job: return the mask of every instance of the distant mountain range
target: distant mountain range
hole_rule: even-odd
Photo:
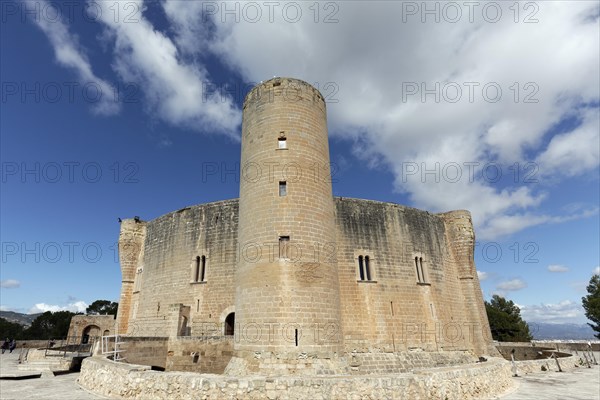
[[[26,314],[9,311],[0,311],[0,318],[3,318],[10,322],[17,323],[29,327],[31,324],[41,313],[33,314]]]
[[[594,335],[594,331],[588,324],[560,324],[536,322],[529,322],[530,331],[534,337],[534,339],[541,340],[559,339],[566,340],[591,340],[595,339]]]

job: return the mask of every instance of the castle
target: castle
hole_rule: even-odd
[[[146,222],[136,218],[122,220],[119,240],[122,286],[117,319],[118,332],[128,341],[128,360],[175,369],[232,374],[326,374],[406,371],[415,366],[433,366],[472,362],[485,354],[497,354],[493,344],[474,261],[474,231],[469,211],[454,211],[437,214],[391,203],[333,197],[332,192],[325,100],[319,91],[304,81],[288,78],[275,78],[258,85],[249,92],[243,106],[239,199],[191,206]],[[142,341],[161,343],[159,352],[143,356]],[[198,359],[212,359],[206,364]]]

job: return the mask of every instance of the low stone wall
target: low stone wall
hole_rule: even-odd
[[[290,399],[406,399],[434,399],[461,400],[489,398],[504,392],[512,386],[510,364],[501,358],[491,358],[488,362],[422,370],[411,373],[388,375],[309,377],[296,377],[292,376],[267,378],[258,376],[237,378],[227,376],[202,374],[183,372],[162,372],[150,371],[148,367],[113,362],[104,358],[92,357],[84,360],[79,379],[80,386],[102,395],[115,398],[160,399],[176,400],[181,399]]]
[[[559,371],[556,359],[550,359],[545,359],[522,361],[517,361],[516,363],[518,375],[523,375],[535,373],[541,373],[549,371]],[[576,356],[570,356],[568,357],[558,358],[558,362],[562,371],[566,371],[581,367],[587,368],[587,365],[584,359]]]
[[[511,360],[511,355],[514,355],[515,361],[526,361],[531,360],[546,359],[553,354],[559,358],[571,356],[571,353],[560,352],[551,347],[545,347],[535,346],[525,343],[510,345],[496,346],[501,355],[507,360]]]
[[[596,352],[600,351],[600,340],[584,341],[570,341],[548,340],[537,340],[532,342],[535,346],[548,347],[556,350],[569,352],[580,351],[588,351],[589,347],[588,343],[591,344],[592,349]]]

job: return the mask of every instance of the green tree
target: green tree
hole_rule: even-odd
[[[521,317],[519,308],[511,301],[495,294],[489,303],[486,300],[485,306],[492,334],[494,340],[503,341],[508,341],[523,342],[530,341],[532,337],[527,324]]]
[[[86,308],[86,314],[97,315],[117,315],[118,306],[118,302],[113,302],[106,300],[95,300],[91,305]]]
[[[30,327],[25,330],[24,335],[26,339],[38,339],[36,340],[55,338],[63,338],[67,336],[70,323],[72,316],[77,314],[67,311],[59,311],[54,313],[47,311],[36,318],[32,323]]]
[[[600,340],[600,275],[595,273],[591,278],[587,288],[588,295],[582,298],[582,303],[586,316],[593,324],[588,323],[596,333],[594,336]]]
[[[0,318],[0,341],[2,341],[6,338],[15,339],[23,339],[23,334],[24,328],[21,324],[9,321],[3,318]]]

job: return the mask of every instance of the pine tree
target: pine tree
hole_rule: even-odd
[[[486,300],[485,305],[492,334],[493,340],[504,341],[525,342],[533,339],[528,325],[521,317],[519,308],[513,302],[495,294],[489,303]]]
[[[588,295],[582,298],[582,304],[587,318],[594,323],[588,323],[596,333],[594,337],[600,339],[600,275],[596,274],[591,277],[588,287],[587,288]]]

